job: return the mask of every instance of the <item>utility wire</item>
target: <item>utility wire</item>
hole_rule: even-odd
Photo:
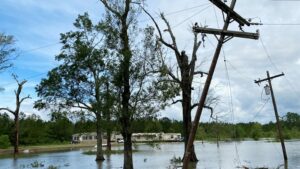
[[[39,47],[26,50],[22,50],[17,54],[20,55],[34,51],[50,47],[60,44],[60,42],[56,42],[54,43],[53,43],[42,46]],[[172,12],[165,14],[167,16],[176,14],[184,12],[190,10],[195,9],[200,7],[209,5],[211,3],[207,3],[199,5],[193,7],[187,8]],[[31,76],[30,76],[24,79],[32,79],[43,75],[48,73],[48,71],[43,73],[42,73]],[[15,82],[11,83],[3,84],[0,86],[9,86],[13,84],[15,84]],[[150,20],[151,19],[147,19],[140,21],[141,22],[145,22]],[[178,26],[186,21],[185,19],[184,21],[183,21],[179,24],[178,24],[174,27]],[[159,16],[155,17],[153,18],[159,18]],[[207,8],[202,9],[204,10]],[[190,16],[188,19],[191,18]],[[202,12],[202,11],[203,10],[199,11]],[[198,11],[197,13],[199,13]]]
[[[265,101],[262,105],[258,110],[257,112],[253,117],[251,121],[255,120],[255,119],[261,112],[269,101],[270,100],[270,96],[269,98],[265,100]],[[273,117],[273,116],[272,115],[272,117]]]
[[[169,13],[163,14],[166,16],[172,15],[188,11],[194,9],[204,6],[208,5],[211,3],[206,3],[204,4],[199,5],[192,7],[183,9],[176,11],[174,11]],[[145,19],[143,20],[138,21],[140,22],[144,22],[152,20],[150,19]],[[154,16],[156,17],[152,17],[155,19],[160,18],[160,16]]]
[[[46,48],[54,46],[60,44],[60,42],[55,42],[57,43],[53,43],[42,46],[39,47],[26,50],[21,50],[19,54],[22,54],[34,51]]]
[[[267,49],[266,48],[266,47],[262,39],[262,37],[258,38],[260,39],[260,42],[267,57],[272,66],[278,71],[279,71],[279,69],[275,64],[271,58],[271,57]]]
[[[41,73],[26,77],[25,80],[33,79],[39,77],[48,73],[48,70],[47,72]],[[5,87],[18,83],[16,82],[13,82],[5,84],[0,84],[0,86]]]
[[[300,26],[300,23],[263,23],[262,26],[266,25],[267,26]]]
[[[226,72],[226,76],[228,81],[228,85],[230,98],[230,110],[232,114],[232,118],[234,129],[234,137],[236,137],[236,132],[235,115],[234,110],[233,106],[234,107],[233,103],[232,90],[230,79],[229,73],[226,61],[226,55],[225,57],[224,47],[222,50],[224,61]],[[240,156],[239,158],[239,153],[238,149],[237,144],[238,143],[234,142],[236,155],[237,157],[237,161],[239,165],[241,165]]]
[[[175,28],[179,26],[187,21],[197,15],[203,12],[209,8],[210,7],[212,6],[210,5],[208,5],[208,6],[204,8],[199,11],[198,11],[192,15],[183,20],[171,28]]]
[[[266,48],[266,46],[265,46],[263,41],[261,37],[260,36],[260,41],[265,52],[269,61],[274,68],[278,71],[280,72],[281,71],[278,66],[277,67],[275,63],[272,59],[271,56]],[[287,83],[290,87],[290,89],[295,95],[296,96],[298,97],[296,98],[300,98],[298,90],[294,86],[287,77],[286,75],[284,76],[283,76],[287,82]]]

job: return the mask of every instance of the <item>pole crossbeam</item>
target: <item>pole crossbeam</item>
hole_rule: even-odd
[[[276,75],[268,78],[255,80],[254,82],[258,84],[259,84],[264,81],[268,81],[270,79],[271,80],[278,77],[283,76],[284,76],[284,73],[282,73],[277,75]]]
[[[224,3],[220,0],[208,0],[210,1],[216,6],[220,9],[225,13],[228,15],[230,14],[231,18],[237,22],[240,23],[238,24],[242,26],[246,25],[249,26],[252,25],[245,19]]]
[[[209,0],[213,3],[218,7],[224,12],[227,14],[224,24],[223,28],[219,33],[217,32],[207,32],[215,35],[220,35],[218,39],[218,43],[211,63],[205,84],[201,95],[194,119],[194,120],[191,127],[190,132],[188,139],[188,144],[187,142],[186,148],[183,159],[183,169],[188,169],[189,162],[191,154],[191,152],[197,129],[199,125],[200,118],[202,113],[210,86],[214,73],[218,60],[223,44],[233,37],[243,36],[243,38],[248,38],[253,39],[253,36],[248,36],[249,34],[245,34],[241,35],[241,32],[237,33],[238,32],[228,31],[229,24],[231,23],[232,19],[238,22],[241,26],[245,25],[245,24],[249,26],[250,24],[233,10],[236,2],[236,0],[232,0],[229,8],[226,4],[225,4],[219,0]],[[254,34],[255,38],[254,39],[258,38],[258,36]],[[232,36],[227,36],[227,35],[231,35]],[[247,37],[244,36],[247,35]]]
[[[258,38],[259,40],[259,32],[255,33],[242,32],[238,31],[225,30],[212,28],[198,27],[193,27],[193,31],[196,33],[204,33],[218,35],[224,34],[226,36],[242,38],[253,39],[257,40]]]
[[[276,102],[274,93],[271,81],[273,79],[282,76],[284,76],[284,73],[283,73],[270,77],[269,72],[268,70],[267,73],[267,78],[265,78],[261,80],[255,80],[255,83],[259,84],[264,81],[268,81],[272,99],[274,111],[276,119],[276,123],[278,135],[281,143],[282,150],[285,163],[285,166],[287,163],[287,159],[288,161],[285,145],[282,130],[278,113]]]

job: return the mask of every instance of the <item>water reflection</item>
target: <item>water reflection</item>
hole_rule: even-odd
[[[244,141],[236,144],[239,149],[235,149],[235,143],[229,142],[220,142],[220,148],[217,147],[216,143],[206,142],[203,144],[200,142],[195,143],[195,148],[199,161],[198,163],[191,164],[190,167],[194,169],[227,169],[247,167],[252,169],[265,167],[271,169],[287,169],[289,164],[290,169],[300,168],[300,141],[286,143],[288,151],[289,163],[283,164],[282,154],[277,150],[280,150],[280,143],[257,141]],[[46,168],[53,165],[61,169],[81,168],[102,169],[122,168],[123,164],[123,154],[117,154],[105,155],[105,162],[95,162],[95,155],[87,155],[81,154],[88,149],[84,149],[71,151],[51,153],[38,154],[34,156],[26,156],[13,160],[13,158],[8,158],[0,159],[0,168],[7,169],[15,168],[16,169],[22,168],[23,169],[30,168],[32,163],[35,161],[42,162]],[[135,148],[139,150],[133,153],[134,167],[140,169],[166,169],[181,168],[182,164],[181,162],[172,163],[170,159],[176,157],[177,159],[183,155],[183,143],[162,143],[155,146],[151,146],[144,144],[140,144]],[[123,147],[114,147],[114,149],[120,149]]]

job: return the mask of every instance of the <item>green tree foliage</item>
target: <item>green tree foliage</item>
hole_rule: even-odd
[[[284,125],[290,129],[294,127],[298,128],[299,130],[300,128],[300,115],[296,113],[290,112],[288,112],[285,117],[284,121]]]
[[[51,138],[54,140],[58,140],[61,142],[66,142],[64,141],[70,142],[70,141],[72,138],[73,130],[74,128],[72,123],[68,118],[66,112],[53,112],[51,115],[51,120],[48,125],[48,132],[49,138]]]
[[[5,33],[0,33],[0,71],[1,71],[8,68],[12,66],[12,64],[10,62],[11,58],[12,60],[12,55],[16,50],[16,48],[14,46],[15,41],[13,37],[14,36],[8,35],[3,34]]]
[[[159,97],[155,85],[155,76],[152,67],[156,60],[156,57],[153,57],[152,43],[148,43],[153,37],[154,28],[146,28],[143,33],[144,37],[140,37],[140,33],[137,26],[137,17],[141,11],[138,4],[144,1],[138,0],[133,3],[131,0],[113,0],[109,1],[105,0],[101,0],[102,3],[107,11],[105,20],[107,27],[105,32],[107,44],[108,47],[115,52],[116,59],[113,65],[114,70],[113,75],[114,79],[113,82],[119,94],[117,105],[118,104],[117,118],[119,122],[121,130],[121,133],[124,139],[124,160],[123,169],[133,169],[132,148],[132,142],[131,138],[133,131],[133,122],[142,118],[154,116],[154,114],[162,106],[156,105]],[[141,38],[143,42],[139,42]]]
[[[59,144],[69,142],[71,141],[71,134],[77,133],[94,132],[96,129],[95,122],[91,120],[82,118],[73,123],[70,122],[65,116],[61,117],[64,113],[55,112],[51,121],[43,121],[39,116],[35,115],[26,116],[20,119],[20,126],[23,130],[20,130],[20,145],[30,145],[53,144]],[[220,140],[241,140],[247,138],[251,138],[256,140],[262,138],[272,138],[276,139],[277,135],[275,123],[271,122],[266,124],[254,123],[255,122],[233,124],[212,122],[210,123],[201,123],[198,131],[196,137],[199,140],[217,140],[218,136]],[[175,133],[183,133],[182,126],[183,121],[171,120],[165,117],[161,119],[152,118],[150,119],[142,119],[138,120],[133,123],[134,128],[133,132],[136,133],[154,132]],[[0,126],[4,127],[0,129],[0,134],[1,136],[5,135],[9,137],[9,146],[13,143],[10,138],[13,137],[13,120],[6,114],[0,114]],[[291,129],[287,128],[284,129],[284,134],[286,139],[299,139],[300,135],[299,126],[293,126]],[[114,131],[119,132],[120,130],[117,126]],[[284,119],[283,123],[289,124]],[[116,124],[116,120],[112,122]],[[59,115],[59,118],[54,116]],[[73,130],[73,133],[69,132]]]
[[[9,136],[7,135],[0,135],[0,149],[4,149],[8,148],[11,144],[10,143]]]
[[[36,108],[47,108],[52,107],[67,110],[74,108],[80,109],[92,114],[95,118],[97,134],[97,155],[96,160],[104,160],[102,149],[102,142],[101,125],[100,123],[104,113],[111,113],[104,110],[106,106],[105,103],[109,103],[105,99],[106,86],[109,82],[109,72],[107,66],[107,62],[109,62],[108,51],[103,44],[103,36],[100,32],[107,27],[102,23],[93,24],[86,12],[84,15],[79,15],[74,24],[76,31],[72,31],[62,34],[61,35],[61,42],[63,46],[60,54],[56,56],[56,60],[60,61],[61,65],[53,69],[48,73],[48,77],[42,80],[40,84],[35,88],[41,100],[37,101],[35,105]]]
[[[92,132],[96,131],[96,126],[95,121],[91,120],[92,119],[87,119],[87,118],[83,116],[84,117],[78,118],[80,119],[76,121],[74,125],[74,133],[79,133]]]
[[[253,140],[258,140],[262,135],[262,129],[261,124],[257,123],[253,123],[251,127],[251,133],[250,131],[251,138],[255,139]]]
[[[20,144],[23,145],[31,145],[48,144],[55,141],[48,137],[47,122],[45,122],[38,116],[34,114],[29,116],[28,116],[20,120],[20,129],[21,127],[20,134]]]
[[[12,119],[11,119],[7,113],[3,113],[5,114],[0,114],[0,135],[10,135],[12,131],[13,123]]]

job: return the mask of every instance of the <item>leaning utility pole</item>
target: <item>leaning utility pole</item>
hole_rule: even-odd
[[[278,77],[283,76],[284,76],[284,73],[270,77],[269,72],[268,70],[267,73],[267,78],[260,80],[255,80],[255,84],[256,82],[259,86],[259,84],[264,81],[268,81],[269,85],[269,87],[271,94],[273,105],[276,118],[276,122],[277,130],[280,140],[282,148],[284,159],[285,163],[286,163],[288,158],[287,157],[286,149],[285,147],[284,140],[282,132],[282,128],[279,119],[279,117],[277,109],[276,102],[272,86],[271,80]]]
[[[235,21],[239,24],[240,28],[245,25],[250,26],[251,24],[247,20],[243,18],[237,13],[233,10],[236,2],[236,0],[232,0],[229,8],[225,3],[220,0],[209,0],[215,5],[222,10],[223,14],[225,13],[227,15],[225,21],[224,19],[225,23],[222,29],[215,29],[200,27],[196,23],[192,30],[197,33],[203,33],[214,34],[215,36],[220,35],[218,39],[218,44],[215,52],[213,58],[205,84],[199,103],[193,123],[188,141],[187,147],[185,153],[183,161],[183,169],[188,169],[189,160],[191,153],[192,146],[194,141],[196,132],[199,124],[199,122],[202,112],[212,79],[222,46],[226,42],[235,37],[253,39],[258,39],[259,37],[258,32],[254,33],[241,32],[237,31],[228,31],[229,24],[233,21]]]

